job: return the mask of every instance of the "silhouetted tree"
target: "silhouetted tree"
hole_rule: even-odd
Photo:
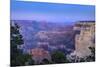
[[[68,63],[69,62],[66,58],[65,54],[59,51],[54,51],[51,56],[52,57],[52,61],[55,63]]]
[[[29,62],[28,60],[27,65],[34,65],[35,61],[33,59],[29,59]]]
[[[27,59],[31,59],[31,56],[27,54],[23,54],[22,50],[17,47],[21,45],[25,42],[23,42],[23,38],[19,31],[19,27],[20,28],[16,23],[12,26],[11,24],[11,26],[10,30],[11,28],[10,33],[11,31],[10,35],[11,41],[10,39],[11,47],[10,45],[11,49],[11,66],[21,66],[25,65],[25,62],[29,60]]]
[[[47,59],[43,59],[41,64],[51,64],[52,62]]]
[[[90,55],[86,57],[86,61],[91,62],[91,61],[95,61],[95,47],[89,47],[90,51],[91,49],[91,54]]]

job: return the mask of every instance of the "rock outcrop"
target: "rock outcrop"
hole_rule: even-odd
[[[80,57],[84,57],[90,55],[91,54],[91,50],[90,52],[89,47],[95,47],[95,42],[94,44],[95,38],[95,21],[80,21],[79,23],[75,24],[74,29],[76,33],[75,40],[75,51],[76,55]]]

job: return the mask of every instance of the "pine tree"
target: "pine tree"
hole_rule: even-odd
[[[10,45],[11,51],[11,66],[21,66],[25,65],[26,62],[30,59],[31,59],[31,56],[27,54],[23,54],[22,50],[17,47],[21,45],[24,43],[22,35],[20,34],[19,29],[20,27],[15,23],[13,27],[11,24],[11,28],[10,33],[11,31],[10,35],[11,41],[10,39],[11,47]]]
[[[51,55],[53,63],[69,63],[69,61],[66,57],[65,54],[60,51],[54,51]]]

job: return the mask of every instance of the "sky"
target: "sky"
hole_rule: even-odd
[[[32,20],[41,21],[54,22],[58,22],[56,23],[61,22],[69,22],[84,21],[89,21],[87,20],[91,21],[90,20],[94,21],[95,19],[95,6],[91,5],[83,5],[67,4],[63,4],[51,3],[35,2],[27,2],[23,1],[11,0],[11,20]]]

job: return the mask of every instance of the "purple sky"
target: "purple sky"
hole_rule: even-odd
[[[53,4],[49,3],[45,3],[33,2],[25,2],[21,1],[11,0],[11,20],[32,20],[41,21],[56,22],[73,22],[77,21],[90,20],[95,20],[95,6],[85,5],[81,5],[65,4],[57,4],[51,3]]]

